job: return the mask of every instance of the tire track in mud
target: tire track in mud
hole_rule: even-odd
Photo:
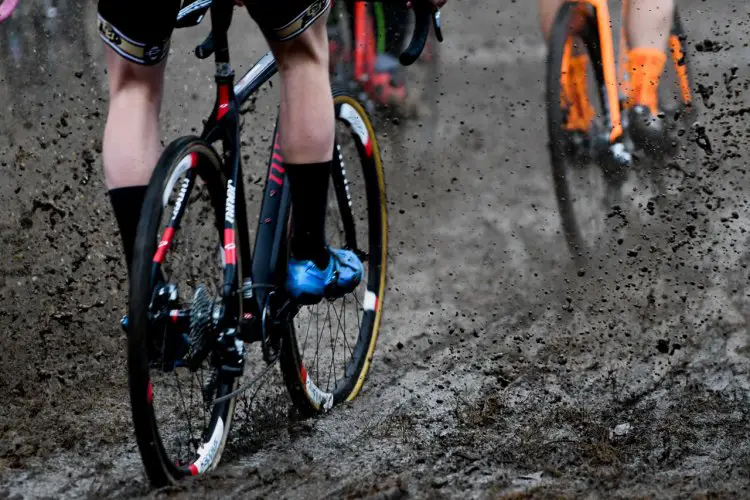
[[[366,496],[389,498],[493,497],[517,493],[541,498],[556,495],[606,497],[715,495],[740,497],[748,482],[748,337],[747,233],[750,211],[743,196],[748,184],[744,165],[746,133],[740,120],[747,101],[734,93],[750,80],[750,72],[741,64],[743,36],[724,27],[726,19],[747,17],[747,7],[735,2],[715,2],[707,13],[702,2],[688,2],[682,11],[693,40],[712,39],[725,45],[720,52],[695,54],[699,83],[714,90],[701,118],[716,152],[678,160],[697,177],[686,179],[663,210],[642,205],[642,183],[625,212],[630,224],[597,252],[596,267],[583,274],[571,263],[559,230],[546,153],[541,60],[535,50],[536,12],[518,1],[499,6],[471,0],[459,11],[451,7],[446,54],[462,54],[446,64],[442,82],[444,120],[431,155],[424,155],[416,126],[384,142],[391,224],[391,258],[385,319],[371,376],[358,400],[323,418],[300,422],[288,414],[288,402],[277,379],[237,428],[226,459],[215,474],[174,487],[173,497],[280,496],[287,498]],[[100,389],[82,413],[74,450],[49,456],[46,447],[60,448],[64,432],[47,434],[47,441],[19,459],[18,448],[0,451],[0,493],[42,496],[148,496],[130,433],[126,404],[111,411]],[[122,289],[109,296],[101,314],[78,327],[85,335],[63,349],[87,361],[86,350],[102,349],[105,366],[122,362],[122,343],[111,325],[123,299]],[[194,125],[198,113],[175,104],[167,109],[167,138]],[[210,78],[178,49],[171,69],[179,78]],[[248,152],[262,151],[272,124],[272,106],[257,110],[262,128]],[[107,213],[102,196],[85,232],[90,240]],[[512,49],[492,58],[493,49],[519,46],[521,56],[532,49],[532,58],[515,57]],[[15,420],[1,420],[2,442],[6,444]],[[18,301],[10,314],[23,314],[25,304],[20,293],[4,300]],[[89,328],[112,332],[102,348],[100,335],[84,332]],[[120,367],[112,376],[123,394],[124,374]],[[100,440],[116,426],[124,429],[108,443]],[[98,387],[93,379],[77,379],[80,388]],[[256,37],[242,46],[250,53],[260,46]],[[34,227],[46,232],[51,222],[34,219]],[[15,250],[24,244],[10,237],[2,243]],[[174,99],[190,95],[174,83]],[[54,365],[63,354],[47,354],[47,363]],[[49,161],[49,152],[34,150],[40,161]],[[86,197],[102,190],[98,186],[81,190]],[[62,328],[53,322],[49,333],[59,336]],[[107,254],[116,259],[117,249],[110,243]],[[14,336],[10,345],[30,346]],[[178,34],[182,43],[198,35]],[[71,397],[62,387],[50,393]],[[729,89],[733,65],[740,66]],[[60,184],[56,173],[47,185]],[[111,267],[106,259],[96,269]]]

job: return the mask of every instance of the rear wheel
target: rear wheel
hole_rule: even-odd
[[[222,254],[217,250],[222,246],[226,182],[221,170],[221,161],[211,146],[195,137],[185,137],[172,142],[162,154],[151,179],[142,211],[135,250],[129,306],[128,365],[131,404],[137,442],[147,474],[153,485],[162,486],[186,476],[199,474],[214,468],[220,459],[234,414],[234,398],[212,406],[212,401],[234,390],[238,378],[222,371],[218,362],[210,357],[194,370],[184,364],[189,347],[190,322],[183,317],[185,309],[204,310],[203,319],[209,318],[214,296],[218,297],[222,279]],[[183,306],[179,298],[180,294],[194,301]]]
[[[364,264],[365,276],[356,290],[339,299],[302,308],[290,324],[283,337],[280,361],[286,384],[294,404],[305,416],[325,411],[337,404],[353,399],[361,389],[372,360],[380,325],[386,277],[387,237],[387,210],[384,179],[380,153],[371,121],[362,106],[348,91],[334,88],[337,152],[334,156],[326,229],[328,241],[333,247],[350,249],[359,255]]]

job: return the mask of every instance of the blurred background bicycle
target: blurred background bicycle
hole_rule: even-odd
[[[331,73],[333,82],[358,93],[359,99],[366,104],[369,112],[380,110],[391,116],[437,120],[440,85],[440,51],[433,29],[424,52],[416,65],[406,68],[399,64],[398,56],[403,51],[406,37],[414,21],[412,11],[404,5],[389,3],[375,3],[350,0],[338,0],[333,3],[329,24],[330,55]]]

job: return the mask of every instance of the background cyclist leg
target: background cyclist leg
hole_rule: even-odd
[[[625,107],[631,110],[631,115],[642,118],[633,122],[637,125],[644,124],[659,128],[659,123],[654,119],[658,113],[658,85],[666,60],[666,49],[674,12],[674,0],[630,0],[628,7],[627,32],[630,46],[627,59],[628,82],[627,82]]]
[[[324,295],[337,295],[350,292],[358,285],[363,273],[362,264],[353,252],[327,249],[325,238],[325,221],[328,187],[334,147],[334,117],[328,67],[328,44],[325,14],[292,40],[278,42],[269,40],[269,45],[277,60],[281,83],[280,87],[279,138],[285,161],[285,168],[290,186],[293,207],[291,257],[288,271],[287,288],[290,294],[302,303],[315,303]]]
[[[595,115],[595,111],[589,100],[587,85],[587,76],[588,58],[581,43],[573,43],[566,54],[567,62],[563,62],[563,72],[561,77],[563,108],[567,110],[566,117],[565,129],[572,132],[587,132],[591,121]],[[557,12],[565,0],[539,0],[539,14],[541,29],[544,37],[547,41]],[[576,22],[584,23],[583,16]]]

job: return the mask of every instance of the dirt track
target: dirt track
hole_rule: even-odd
[[[560,231],[548,166],[543,100],[543,45],[537,31],[535,3],[464,0],[447,8],[443,78],[443,117],[432,161],[417,161],[426,146],[407,139],[420,133],[414,124],[397,132],[404,141],[384,140],[391,224],[390,280],[379,346],[366,388],[356,402],[316,421],[296,422],[287,418],[288,400],[277,383],[265,392],[266,410],[244,413],[218,472],[170,492],[175,497],[472,497],[709,498],[750,496],[750,417],[747,404],[750,381],[748,242],[746,90],[750,77],[746,56],[748,3],[724,0],[679,2],[691,40],[719,42],[718,52],[691,52],[698,81],[706,90],[701,120],[714,147],[712,156],[700,151],[679,165],[692,174],[659,210],[633,202],[621,243],[600,254],[596,268],[582,276],[571,262]],[[149,496],[132,434],[124,368],[124,338],[116,324],[126,301],[118,238],[102,183],[99,142],[105,111],[101,48],[95,36],[93,6],[81,0],[61,2],[60,34],[49,33],[30,0],[22,19],[35,19],[20,31],[17,18],[0,27],[0,164],[5,180],[0,187],[0,301],[0,497]],[[210,105],[211,64],[198,64],[189,53],[206,27],[175,34],[166,107],[165,141],[198,126]],[[247,153],[263,152],[274,120],[272,88],[244,130],[258,138]],[[247,20],[236,19],[234,59],[248,63],[261,54],[263,44]],[[14,35],[17,58],[4,49]],[[263,153],[250,171],[262,171]]]

